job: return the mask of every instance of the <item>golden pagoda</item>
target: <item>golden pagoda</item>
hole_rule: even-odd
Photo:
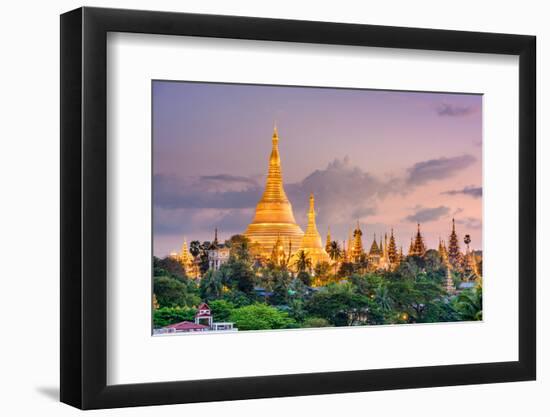
[[[330,250],[332,242],[331,238],[330,229],[329,227],[328,229],[326,238],[325,249],[327,252],[327,254]]]
[[[193,261],[193,259],[188,249],[186,238],[184,236],[184,238],[180,254],[179,255],[180,262],[186,267],[192,265]]]
[[[275,244],[272,250],[271,257],[271,262],[276,266],[281,266],[283,267],[287,265],[289,260],[282,241],[280,235],[279,235]]]
[[[181,264],[184,269],[187,276],[191,278],[197,278],[198,274],[195,262],[193,257],[189,251],[187,243],[185,236],[184,238],[180,253],[174,252],[171,253],[170,256]]]
[[[277,129],[275,126],[272,138],[272,149],[269,161],[269,167],[265,190],[260,200],[257,205],[254,218],[246,230],[244,234],[253,244],[257,244],[260,255],[266,258],[270,256],[276,243],[279,238],[290,243],[292,253],[296,252],[299,248],[304,234],[302,230],[295,220],[292,209],[292,206],[284,190],[278,145],[279,139]]]
[[[351,251],[350,250],[351,256],[351,260],[354,262],[358,262],[362,255],[364,254],[362,242],[362,232],[359,225],[359,221],[357,221],[357,226],[353,233],[353,245]]]
[[[417,232],[412,249],[412,255],[415,256],[423,257],[425,255],[426,251],[427,250],[422,236],[420,230],[420,225],[418,222],[417,227]]]
[[[311,261],[312,267],[321,262],[329,262],[330,258],[324,246],[316,225],[316,215],[314,207],[314,197],[312,193],[309,198],[308,225],[305,233],[303,236],[301,245],[299,249],[304,251],[306,255]]]

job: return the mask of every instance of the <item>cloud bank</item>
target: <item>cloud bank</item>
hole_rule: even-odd
[[[433,159],[416,163],[412,167],[408,169],[408,176],[407,181],[409,185],[413,185],[415,186],[422,185],[430,181],[439,180],[451,177],[460,171],[472,165],[477,159],[471,155],[468,154],[449,158],[445,157],[442,157],[438,159]]]
[[[450,211],[450,207],[440,206],[439,207],[429,208],[417,207],[415,212],[404,219],[405,221],[419,223],[425,223],[438,220],[442,217],[448,215]]]
[[[451,190],[442,192],[441,194],[450,195],[465,195],[470,196],[474,198],[481,198],[482,196],[482,187],[471,186],[467,186],[462,189],[458,190]]]
[[[446,103],[441,103],[436,109],[437,114],[440,116],[444,116],[457,117],[466,116],[470,114],[474,113],[478,110],[472,106],[459,106],[453,105]]]
[[[308,199],[311,192],[315,195],[318,225],[331,225],[332,230],[345,233],[350,224],[357,220],[364,221],[379,214],[379,204],[387,195],[399,193],[405,194],[430,181],[435,181],[450,177],[460,170],[471,165],[476,160],[471,154],[448,158],[443,158],[418,162],[408,169],[406,175],[398,178],[381,179],[352,164],[348,158],[332,160],[324,169],[315,170],[300,182],[285,184],[285,190],[293,206],[293,210],[298,223],[304,225],[307,221]],[[155,175],[153,179],[154,209],[154,228],[156,234],[172,234],[189,233],[190,229],[197,231],[217,227],[228,233],[238,233],[243,231],[252,219],[255,207],[263,192],[265,178],[258,179],[221,173],[216,175],[181,178],[174,175]],[[449,207],[440,206],[432,208],[418,207],[404,220],[412,222],[426,222],[433,221],[449,213]]]
[[[464,225],[466,228],[471,229],[480,229],[482,228],[482,224],[481,220],[473,217],[467,217],[467,218],[455,220],[457,224]]]

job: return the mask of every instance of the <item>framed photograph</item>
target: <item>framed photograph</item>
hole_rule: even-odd
[[[532,380],[536,377],[535,256],[536,250],[535,37],[529,36],[242,17],[92,8],[81,8],[61,15],[61,401],[83,409],[181,403]]]

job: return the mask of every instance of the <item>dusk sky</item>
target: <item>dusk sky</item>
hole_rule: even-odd
[[[273,126],[276,121],[280,139],[279,145],[285,190],[293,206],[295,219],[305,231],[309,193],[315,194],[318,228],[324,241],[329,225],[333,240],[343,241],[359,219],[363,233],[363,246],[369,248],[375,232],[378,238],[393,227],[398,244],[406,252],[418,221],[428,247],[437,249],[438,237],[448,239],[453,215],[461,242],[465,233],[471,234],[473,248],[482,249],[482,95],[476,95],[294,87],[153,81],[153,211],[154,255],[161,256],[180,249],[184,235],[188,240],[211,240],[216,226],[221,240],[243,232],[253,218],[255,205],[261,197],[267,172]]]

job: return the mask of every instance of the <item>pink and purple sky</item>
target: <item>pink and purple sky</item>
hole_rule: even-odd
[[[262,193],[267,171],[273,125],[276,120],[280,138],[279,145],[286,192],[292,204],[297,222],[305,229],[309,193],[315,194],[318,228],[324,241],[329,225],[333,240],[343,241],[359,219],[363,233],[363,245],[370,248],[374,232],[378,238],[393,227],[398,244],[406,252],[418,221],[429,248],[437,248],[438,237],[448,239],[453,215],[456,220],[459,237],[470,234],[473,248],[482,249],[482,96],[478,94],[461,94],[227,84],[153,81],[153,234],[154,254],[160,257],[180,248],[183,240],[211,240],[216,226],[221,240],[243,232],[253,217],[255,207]]]

